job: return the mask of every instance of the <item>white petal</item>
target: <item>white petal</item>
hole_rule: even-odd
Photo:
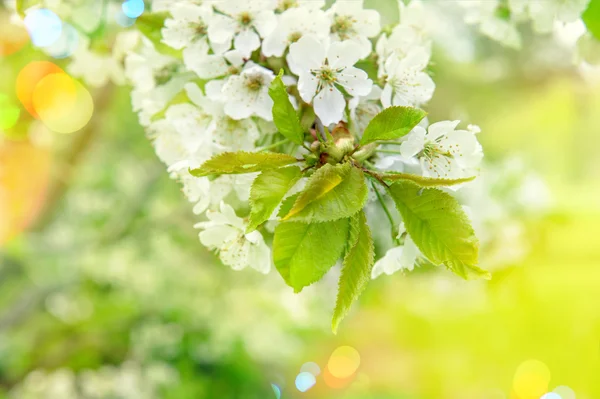
[[[200,240],[203,245],[209,248],[220,248],[225,242],[229,241],[239,234],[239,230],[233,227],[225,225],[219,225],[217,226],[211,227],[199,233]]]
[[[386,84],[381,94],[381,102],[384,108],[388,108],[392,106],[392,102],[393,90],[392,86],[390,84]]]
[[[321,119],[323,125],[328,126],[334,123],[337,123],[342,120],[344,111],[346,104],[344,97],[338,89],[333,87],[324,87],[314,100],[314,107],[316,115]]]
[[[447,134],[455,130],[455,129],[461,121],[458,120],[454,121],[443,121],[435,123],[429,126],[428,131],[427,139],[432,141],[443,135]]]
[[[367,73],[360,69],[353,67],[348,67],[337,75],[338,83],[344,87],[350,96],[366,96],[372,91],[373,83],[368,77]]]
[[[425,142],[425,138],[426,132],[424,128],[417,126],[413,130],[408,136],[407,140],[402,143],[400,147],[400,152],[403,158],[407,160],[413,157],[423,150]]]
[[[318,80],[315,76],[310,73],[304,73],[300,74],[298,84],[297,86],[301,97],[306,103],[311,103],[316,93],[318,85]]]
[[[262,51],[265,56],[269,57],[273,56],[277,57],[281,57],[284,53],[287,46],[287,37],[284,35],[288,32],[283,29],[278,28],[275,30],[264,39],[262,46]]]
[[[257,33],[250,29],[247,29],[242,31],[235,37],[234,42],[234,47],[238,50],[243,54],[249,57],[253,51],[260,47],[260,38]]]
[[[277,18],[273,12],[269,10],[263,10],[255,15],[254,20],[253,26],[263,38],[270,34],[276,28],[277,24]]]
[[[420,253],[420,252],[414,242],[408,234],[405,239],[404,245],[404,249],[402,255],[400,259],[400,263],[401,267],[407,270],[413,271],[417,257]]]
[[[342,42],[335,42],[331,44],[327,54],[327,58],[329,62],[330,67],[334,69],[351,67],[359,61],[360,57],[360,47],[355,43],[349,40]]]
[[[208,28],[208,35],[211,42],[222,43],[230,43],[235,33],[237,24],[234,19],[221,15],[216,15],[211,21]]]
[[[298,41],[290,46],[289,54],[290,66],[295,75],[299,75],[303,72],[313,69],[317,69],[322,66],[327,54],[325,47],[322,42],[310,36],[304,36]]]
[[[229,68],[223,57],[218,55],[198,54],[194,51],[192,47],[188,47],[183,52],[183,56],[186,67],[196,73],[201,79],[213,79],[227,74]]]

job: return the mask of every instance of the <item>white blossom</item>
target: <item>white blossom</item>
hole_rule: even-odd
[[[385,255],[374,264],[371,277],[373,280],[382,274],[391,275],[400,270],[412,271],[415,267],[415,263],[420,252],[413,241],[408,234],[407,234],[403,245],[394,247],[388,250]]]
[[[460,121],[445,121],[432,124],[427,130],[419,126],[414,129],[400,147],[400,153],[406,160],[416,156],[420,161],[424,175],[445,178],[459,178],[473,176],[483,157],[482,149],[473,131],[465,130],[455,130]]]
[[[329,45],[309,36],[305,36],[297,42],[291,45],[288,60],[292,72],[299,76],[298,89],[303,100],[309,103],[313,102],[316,114],[326,126],[342,120],[346,102],[344,96],[336,86],[342,86],[351,96],[363,96],[370,93],[372,86],[372,82],[364,71],[353,66],[359,59],[359,48],[353,41],[336,42]]]
[[[424,70],[427,66],[429,62],[429,54],[423,47],[414,47],[406,56],[401,58],[393,54],[386,60],[384,69],[385,73],[385,85],[381,97],[381,101],[384,107],[397,106],[418,106],[430,100],[435,89],[435,84],[431,78]]]
[[[237,120],[248,118],[254,115],[258,116],[266,120],[272,120],[272,112],[273,102],[268,93],[270,85],[274,78],[273,72],[256,64],[245,69],[240,75],[231,76],[223,86],[222,91],[223,99],[225,103],[225,113],[230,117]]]
[[[222,201],[219,211],[207,211],[206,215],[209,221],[198,223],[195,227],[204,230],[199,235],[200,240],[206,247],[218,251],[221,261],[235,270],[240,270],[250,267],[264,274],[269,273],[271,266],[271,256],[270,251],[259,231],[255,231],[247,234],[245,232],[247,225],[242,218],[238,217],[232,207]]]
[[[243,0],[228,0],[224,1],[215,2],[215,6],[219,12],[212,20],[208,28],[208,34],[211,42],[218,43],[223,43],[229,46],[233,40],[234,48],[240,51],[247,56],[260,47],[261,43],[261,39],[270,34],[277,24],[277,19],[274,12],[276,4],[274,0],[255,0],[251,1]]]
[[[534,0],[509,0],[509,5],[511,12],[527,16],[532,20],[534,29],[540,33],[548,33],[552,31],[554,26],[555,21],[567,23],[576,21],[580,18],[582,13],[586,10],[590,0],[548,0],[544,1]]]
[[[212,8],[205,5],[200,6],[183,2],[170,7],[171,17],[166,19],[162,31],[163,42],[173,48],[178,49],[182,49],[198,42],[208,43],[208,26],[214,15]],[[217,53],[221,53],[227,50],[228,46],[222,43],[211,43],[213,50]]]
[[[331,21],[331,37],[332,41],[344,41],[349,40],[354,42],[358,45],[357,49],[359,59],[367,57],[372,49],[372,45],[369,39],[378,35],[381,30],[380,14],[375,10],[364,9],[362,0],[337,0],[327,12]]]
[[[490,0],[486,1],[462,1],[458,3],[465,11],[465,23],[479,26],[481,33],[509,47],[517,49],[521,47],[521,38],[513,20],[501,18],[497,14],[500,3],[499,0]]]
[[[279,22],[276,28],[265,39],[263,43],[262,51],[265,56],[270,56],[281,57],[289,45],[297,41],[305,35],[310,35],[322,40],[326,39],[330,33],[329,24],[329,20],[325,12],[318,10],[311,10],[304,8],[291,8],[284,12],[279,18]]]

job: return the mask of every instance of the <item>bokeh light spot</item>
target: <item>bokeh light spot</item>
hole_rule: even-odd
[[[123,12],[127,17],[132,18],[136,18],[140,16],[144,11],[145,5],[143,0],[127,0],[122,4],[122,8]]]
[[[49,74],[65,73],[62,69],[53,63],[45,61],[34,61],[25,66],[18,74],[16,82],[16,93],[18,98],[28,112],[35,118],[40,118],[33,107],[32,96],[35,88],[40,81]]]
[[[513,380],[513,389],[517,396],[522,399],[539,398],[548,391],[548,385],[551,378],[551,374],[549,369],[543,362],[536,360],[529,360],[524,362],[518,367]],[[548,398],[551,399],[557,399],[555,398]]]
[[[576,394],[570,387],[566,386],[558,386],[552,391],[555,393],[559,395],[560,395],[561,399],[576,399]]]
[[[20,114],[20,109],[13,104],[11,102],[9,98],[6,94],[0,93],[0,130],[6,130],[12,128],[17,122],[19,118]]]
[[[48,47],[57,41],[61,35],[62,31],[62,22],[56,14],[50,10],[41,8],[43,9],[35,9],[27,13],[24,22],[33,44],[38,47]]]
[[[540,399],[564,399],[559,394],[552,392],[551,392],[543,395]]]
[[[77,48],[79,44],[79,33],[72,25],[68,24],[64,24],[63,30],[61,35],[57,41],[50,46],[45,49],[46,53],[54,58],[59,59],[67,58],[73,54]]]
[[[43,123],[51,130],[58,133],[72,133],[81,129],[88,123],[92,116],[94,107],[92,98],[88,90],[79,83],[65,74],[52,74],[42,79],[35,88],[33,95],[33,102],[35,109]]]
[[[302,372],[308,372],[315,376],[316,377],[320,375],[321,371],[320,367],[315,363],[313,362],[308,362],[304,364],[303,364],[300,370]]]
[[[333,389],[341,389],[347,387],[351,383],[354,378],[353,374],[349,377],[344,379],[337,378],[332,375],[328,367],[323,370],[323,377],[322,377],[324,381],[327,386]]]
[[[349,346],[343,346],[336,349],[331,356],[328,363],[328,369],[333,376],[340,379],[344,379],[349,377],[354,374],[360,365],[360,355],[357,350]]]
[[[124,14],[123,10],[118,10],[115,14],[115,20],[120,26],[125,27],[129,27],[133,25],[136,21],[136,18],[131,18]]]
[[[281,389],[275,384],[271,384],[271,386],[274,392],[276,399],[280,399],[281,397]]]
[[[305,392],[312,388],[316,383],[316,379],[315,376],[310,373],[306,372],[300,372],[296,378],[295,383],[297,389],[301,392]]]
[[[8,56],[18,51],[28,42],[29,38],[28,32],[24,28],[11,23],[7,14],[0,14],[0,56]]]

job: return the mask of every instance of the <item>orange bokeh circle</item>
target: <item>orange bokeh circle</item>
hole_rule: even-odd
[[[53,74],[65,74],[65,72],[59,67],[51,62],[45,61],[34,61],[25,66],[19,73],[16,80],[16,95],[25,108],[34,118],[39,119],[39,116],[33,104],[33,94],[35,89],[39,82],[47,76]]]

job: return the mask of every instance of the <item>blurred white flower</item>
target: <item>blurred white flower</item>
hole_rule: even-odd
[[[431,124],[427,130],[418,126],[410,133],[400,147],[400,153],[407,160],[416,156],[421,163],[423,175],[445,178],[455,178],[468,177],[474,174],[483,157],[482,148],[478,141],[474,132],[467,130],[455,130],[460,121],[445,121]]]
[[[316,115],[320,118],[324,125],[328,125],[339,122],[343,117],[346,101],[343,95],[336,85],[343,87],[352,96],[365,96],[371,92],[372,82],[368,77],[367,73],[353,66],[359,59],[359,49],[353,41],[337,42],[328,45],[309,36],[305,36],[297,42],[291,45],[288,60],[292,72],[299,76],[298,87],[301,98],[308,103],[313,102]]]
[[[198,223],[195,227],[203,230],[199,235],[200,240],[207,248],[218,250],[221,261],[235,270],[241,270],[250,267],[266,275],[270,270],[271,266],[271,257],[270,250],[266,244],[261,234],[257,231],[248,234],[244,233],[247,226],[243,219],[239,218],[231,206],[222,202],[219,211],[208,211],[207,214],[209,221]]]
[[[227,44],[228,49],[233,39],[234,48],[242,52],[245,56],[249,56],[252,52],[260,47],[261,43],[261,38],[265,37],[273,31],[277,24],[277,19],[274,13],[276,5],[275,0],[255,0],[251,1],[243,0],[228,0],[224,1],[214,2],[214,6],[219,12],[214,17],[208,27],[208,34],[211,42]]]
[[[567,23],[576,21],[580,18],[582,13],[586,10],[590,0],[548,0],[544,1],[534,0],[509,0],[509,5],[511,12],[517,15],[525,15],[532,19],[534,30],[540,33],[548,33],[553,30],[555,21]]]
[[[514,21],[508,17],[499,17],[498,12],[500,4],[500,0],[489,0],[487,1],[462,1],[458,3],[465,10],[465,16],[464,18],[466,23],[479,26],[479,30],[485,35],[492,39],[497,41],[506,46],[517,49],[521,48],[521,37],[517,29]]]
[[[169,46],[176,49],[182,49],[198,42],[203,42],[208,44],[208,26],[214,15],[212,8],[205,5],[201,6],[183,2],[170,7],[170,12],[172,17],[165,20],[164,26],[161,32],[163,37],[162,41]],[[217,53],[222,53],[229,48],[222,43],[211,43],[213,50]]]
[[[321,40],[327,39],[330,31],[329,26],[329,20],[325,12],[318,10],[311,11],[305,8],[291,8],[283,13],[279,18],[279,22],[275,30],[266,37],[263,43],[262,51],[265,56],[272,56],[281,57],[289,45],[297,41],[305,35],[311,35]]]
[[[372,45],[369,39],[378,35],[381,30],[381,18],[378,11],[363,8],[363,0],[338,0],[327,11],[331,21],[331,37],[332,41],[345,41],[349,40],[357,44],[358,60],[368,56],[372,49]]]
[[[428,66],[430,55],[423,47],[414,47],[405,57],[401,58],[394,54],[389,57],[385,63],[385,85],[381,97],[381,101],[384,107],[397,106],[418,106],[425,103],[431,99],[435,90],[435,84],[431,78],[424,70]]]
[[[388,250],[384,256],[376,262],[372,270],[372,279],[376,278],[382,274],[391,275],[399,270],[404,270],[411,271],[415,268],[415,263],[420,252],[409,235],[406,235],[404,245],[394,247]]]
[[[273,120],[272,113],[273,101],[269,95],[269,87],[274,78],[273,72],[263,67],[256,65],[247,68],[239,75],[231,76],[223,86],[222,91],[223,98],[225,105],[224,112],[230,117],[236,120],[248,118],[254,115],[258,116],[266,120]]]

